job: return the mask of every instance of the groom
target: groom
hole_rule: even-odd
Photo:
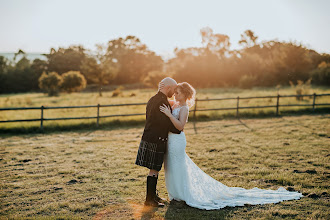
[[[159,107],[165,104],[172,110],[167,98],[171,98],[177,85],[176,81],[168,76],[159,83],[158,93],[149,99],[146,108],[146,123],[139,147],[135,164],[138,165],[149,168],[149,173],[147,177],[147,188],[145,206],[162,207],[164,200],[158,197],[156,191],[156,187],[158,178],[158,174],[162,166],[167,146],[167,140],[169,131],[179,134],[181,132],[176,129],[168,117],[160,111]]]

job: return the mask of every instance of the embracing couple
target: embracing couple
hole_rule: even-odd
[[[184,127],[188,120],[189,108],[193,106],[196,92],[194,88],[189,84],[185,82],[177,84],[174,79],[167,77],[162,80],[159,84],[158,93],[148,101],[146,109],[146,123],[144,131],[139,147],[135,164],[146,167],[150,170],[147,179],[146,206],[160,207],[164,206],[165,200],[159,197],[156,191],[156,187],[158,178],[158,174],[164,162],[166,186],[170,200],[183,201],[189,206],[206,210],[219,209],[228,206],[244,206],[244,204],[256,205],[257,204],[276,203],[281,201],[301,198],[303,194],[296,192],[290,192],[281,187],[277,190],[268,190],[256,188],[250,189],[246,189],[239,187],[229,187],[217,181],[202,171],[190,158],[185,152],[186,144],[186,140],[184,132]],[[169,100],[174,94],[175,100]]]

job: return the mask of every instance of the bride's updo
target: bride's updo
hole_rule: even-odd
[[[178,84],[175,90],[180,89],[180,90],[183,94],[186,100],[186,104],[190,107],[189,108],[193,106],[195,103],[195,99],[196,91],[190,84],[186,82],[181,82],[183,83],[178,83]]]

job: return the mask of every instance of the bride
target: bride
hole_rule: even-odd
[[[229,187],[217,181],[202,171],[190,158],[185,152],[186,144],[186,139],[183,130],[188,120],[189,108],[194,104],[195,90],[189,83],[179,83],[175,91],[175,101],[170,102],[173,110],[172,113],[168,107],[162,105],[159,110],[168,116],[177,129],[182,131],[180,134],[169,133],[168,140],[168,145],[167,152],[165,156],[165,178],[166,186],[170,200],[185,201],[188,206],[206,210],[219,209],[228,206],[244,206],[244,204],[249,204],[253,205],[260,204],[275,203],[287,200],[298,199],[302,197],[302,194],[297,192],[290,192],[281,187],[277,190],[268,190],[256,188],[250,189],[246,189],[239,187]]]

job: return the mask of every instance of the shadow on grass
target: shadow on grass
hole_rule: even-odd
[[[42,131],[39,126],[24,127],[4,128],[0,128],[0,136],[7,136],[23,134],[52,133],[60,132],[77,131],[85,132],[87,131],[91,132],[95,130],[105,130],[124,129],[138,127],[142,127],[145,123],[145,119],[135,120],[118,120],[120,119],[108,122],[100,123],[101,124],[97,127],[96,123],[84,123],[68,125],[53,125],[45,126]],[[238,119],[245,118],[245,119],[252,118],[268,118],[286,116],[309,115],[315,115],[330,114],[330,108],[326,107],[324,108],[319,108],[314,111],[310,109],[295,110],[291,110],[281,111],[279,116],[277,116],[272,112],[268,112],[260,111],[256,113],[248,112],[240,112]],[[207,115],[207,114],[198,113],[195,118],[194,116],[189,117],[189,122],[198,122],[218,120],[225,119],[233,119],[237,120],[236,113],[218,114]]]
[[[185,202],[181,201],[180,202],[176,201],[171,201],[170,205],[169,205],[165,214],[165,219],[169,219],[167,220],[174,219],[225,219],[231,216],[233,212],[239,209],[246,209],[250,210],[254,207],[250,205],[249,205],[238,207],[226,207],[221,209],[215,210],[203,210],[195,208],[188,206]]]

